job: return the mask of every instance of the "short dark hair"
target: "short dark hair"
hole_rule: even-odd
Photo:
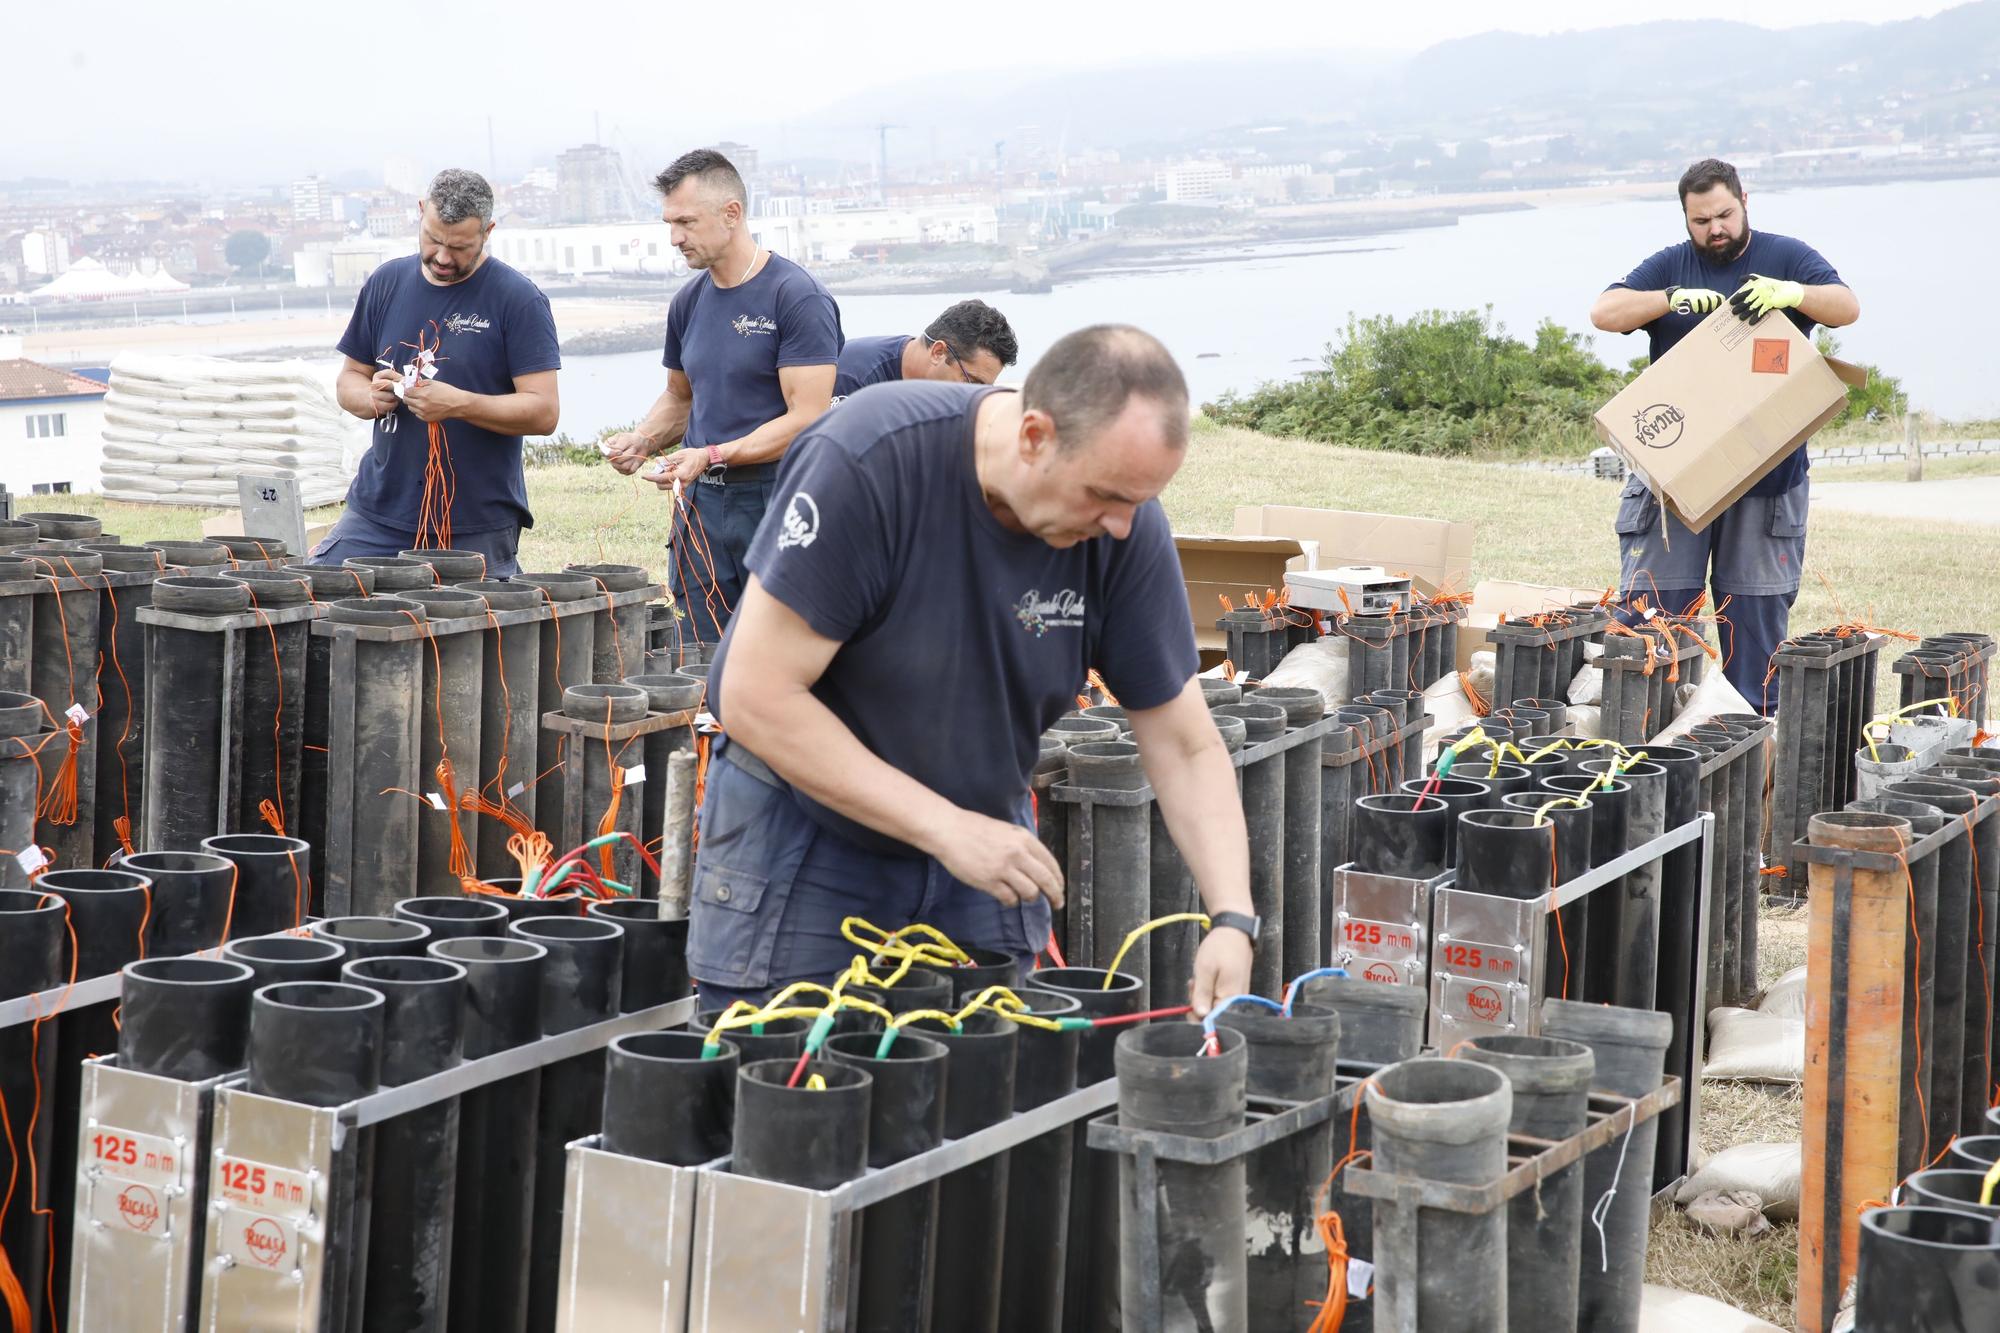
[[[990,352],[1003,367],[1015,365],[1018,354],[1018,341],[1005,316],[984,301],[973,299],[956,303],[948,308],[923,331],[928,342],[944,341],[955,356],[961,359],[979,350]]]
[[[1185,447],[1190,427],[1186,379],[1164,345],[1151,335],[1131,325],[1106,324],[1091,326],[1066,335],[1049,348],[1030,371],[1023,387],[1023,408],[1047,412],[1055,422],[1061,447],[1068,449],[1086,444],[1121,414],[1133,397],[1142,397],[1158,405],[1170,447]]]
[[[700,148],[683,154],[659,173],[654,182],[655,187],[663,196],[670,194],[689,177],[697,177],[707,186],[718,190],[748,207],[747,192],[741,175],[727,157],[714,149]]]
[[[1742,185],[1736,168],[1731,164],[1715,158],[1708,158],[1694,163],[1681,176],[1678,185],[1679,197],[1683,207],[1690,194],[1706,192],[1718,184],[1726,186],[1739,203],[1743,200]]]

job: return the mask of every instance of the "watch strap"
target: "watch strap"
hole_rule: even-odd
[[[1210,929],[1227,927],[1236,929],[1246,935],[1254,945],[1258,941],[1261,931],[1261,919],[1254,915],[1230,911],[1210,913]]]

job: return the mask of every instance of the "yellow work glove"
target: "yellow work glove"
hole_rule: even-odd
[[[1799,307],[1804,299],[1804,286],[1796,281],[1780,280],[1753,274],[1730,298],[1731,308],[1738,318],[1752,324],[1759,322],[1772,311]]]
[[[1706,315],[1720,306],[1725,298],[1721,293],[1711,289],[1695,287],[1670,287],[1665,291],[1670,313],[1685,315]]]

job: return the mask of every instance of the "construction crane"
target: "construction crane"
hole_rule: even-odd
[[[888,140],[888,131],[903,129],[902,125],[886,123],[879,123],[875,126],[878,136],[878,167],[877,200],[878,206],[887,208]]]

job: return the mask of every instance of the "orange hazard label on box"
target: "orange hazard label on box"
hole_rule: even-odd
[[[1754,373],[1773,374],[1787,374],[1789,369],[1789,342],[1782,339],[1756,339],[1753,343],[1752,369]]]

